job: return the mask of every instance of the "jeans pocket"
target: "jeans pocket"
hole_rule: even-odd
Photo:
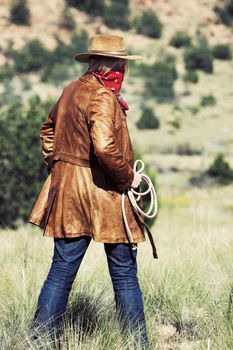
[[[78,259],[82,256],[84,255],[88,245],[85,239],[80,237],[78,238],[68,238],[62,239],[56,238],[54,239],[55,249],[59,254],[61,258],[67,262],[72,262]]]

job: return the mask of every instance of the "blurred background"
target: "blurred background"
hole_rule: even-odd
[[[129,104],[128,121],[135,150],[141,153],[157,174],[158,185],[163,185],[168,189],[210,185],[216,183],[229,183],[233,181],[233,160],[232,156],[233,144],[232,122],[233,70],[232,54],[233,40],[232,32],[233,14],[233,2],[215,1],[156,1],[144,0],[120,1],[90,0],[86,1],[70,0],[56,0],[52,2],[15,0],[16,1],[1,1],[0,86],[1,133],[0,162],[1,172],[0,219],[1,225],[12,225],[18,220],[25,220],[46,175],[41,161],[39,131],[41,124],[46,118],[52,105],[59,97],[65,85],[79,77],[87,68],[87,64],[77,63],[74,59],[75,53],[87,50],[91,36],[98,33],[111,33],[124,36],[126,46],[129,52],[142,55],[144,60],[140,62],[130,62],[129,72],[125,79],[122,94]]]
[[[38,290],[49,265],[48,253],[51,249],[51,242],[46,241],[44,254],[40,231],[25,223],[47,174],[42,161],[39,134],[41,125],[66,85],[77,78],[86,71],[87,65],[74,61],[74,54],[87,50],[91,36],[100,33],[122,35],[129,53],[143,55],[143,61],[129,62],[129,71],[125,78],[121,92],[129,106],[127,120],[135,152],[147,165],[147,172],[152,178],[156,187],[159,201],[159,210],[155,222],[151,223],[157,241],[160,260],[156,264],[147,257],[150,247],[146,244],[141,253],[142,272],[140,276],[145,294],[149,296],[145,301],[151,338],[162,349],[233,349],[232,338],[232,276],[230,270],[232,266],[233,162],[233,0],[86,0],[55,0],[51,1],[21,0],[7,1],[1,0],[0,7],[0,219],[2,247],[1,257],[6,269],[0,273],[8,279],[8,284],[2,287],[2,294],[7,295],[5,306],[15,298],[8,292],[15,290],[22,298],[15,312],[21,315],[23,305],[31,310],[35,307],[36,295],[28,306],[30,290]],[[20,332],[24,332],[33,312],[25,313],[25,319],[14,317],[6,307],[1,329],[6,329],[10,318],[26,326],[21,329],[12,320],[11,341],[6,336],[2,336],[3,348],[16,346]],[[37,248],[40,243],[43,262],[40,278],[32,283],[32,266],[36,267]],[[23,289],[16,270],[9,275],[15,258],[30,281]],[[114,349],[105,343],[104,334],[97,348]],[[87,336],[82,349],[93,348]],[[153,286],[147,282],[154,275]],[[96,293],[99,283],[96,279]]]

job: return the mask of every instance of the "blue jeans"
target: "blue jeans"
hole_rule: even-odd
[[[38,304],[33,323],[34,327],[40,326],[46,326],[46,330],[58,329],[65,313],[69,295],[74,280],[90,242],[91,238],[86,236],[76,238],[62,239],[54,238],[54,254],[50,270],[39,295]],[[107,258],[109,271],[111,278],[114,290],[117,314],[124,327],[132,332],[136,331],[139,335],[137,339],[143,348],[147,347],[148,343],[142,297],[142,295],[137,276],[137,250],[132,250],[128,244],[122,243],[115,244],[105,243],[104,246]]]

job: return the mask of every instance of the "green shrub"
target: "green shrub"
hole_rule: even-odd
[[[170,44],[170,45],[175,47],[178,48],[183,47],[187,47],[191,45],[191,39],[189,35],[185,32],[180,31],[176,33],[175,34],[171,39]]]
[[[160,38],[162,34],[162,24],[159,20],[157,16],[152,11],[148,10],[143,12],[141,16],[135,19],[134,24],[138,33],[152,38]]]
[[[74,56],[79,50],[79,52],[86,51],[88,46],[88,35],[86,31],[82,30],[79,34],[73,33],[71,36],[71,40],[69,44],[64,43],[59,37],[56,38],[57,44],[54,50],[51,54],[52,63],[53,62],[63,64],[67,63],[70,64],[75,62],[74,60]]]
[[[188,105],[188,110],[193,114],[191,115],[195,115],[199,112],[200,108],[199,106],[191,105],[189,107]]]
[[[62,28],[66,29],[70,31],[71,31],[75,30],[76,26],[76,24],[72,15],[67,7],[65,7],[62,13],[61,18],[59,22],[59,27]]]
[[[8,81],[13,78],[14,74],[14,69],[12,65],[6,64],[5,66],[1,67],[0,68],[0,80],[1,82],[5,81],[9,80]]]
[[[136,124],[139,129],[158,129],[160,125],[159,119],[155,116],[152,108],[148,107],[144,107],[142,110],[142,113],[140,118],[137,122]]]
[[[21,86],[23,90],[24,91],[28,91],[32,89],[32,85],[30,81],[30,80],[25,77],[24,76],[21,80]]]
[[[222,23],[223,23],[228,26],[231,26],[233,23],[233,0],[227,0],[225,6],[221,7],[217,6],[214,7],[215,12],[217,13]]]
[[[36,39],[32,39],[34,40],[29,41],[24,47],[19,50],[15,50],[11,48],[6,52],[6,55],[14,61],[14,68],[16,72],[21,73],[25,73],[34,71],[38,71],[40,69],[46,64],[48,64],[48,61],[51,59],[49,51],[46,49],[44,47],[40,41]]]
[[[169,121],[169,123],[172,127],[176,129],[180,129],[181,128],[181,124],[179,119],[177,117],[176,119]]]
[[[209,48],[208,46],[202,45],[197,45],[199,46],[188,48],[186,49],[184,55],[185,66],[187,71],[199,69],[202,70],[207,73],[213,73],[213,56],[212,52]]]
[[[155,97],[159,103],[160,102],[170,101],[175,97],[174,86],[174,82],[177,78],[177,73],[174,62],[168,60],[159,61],[155,62],[152,66],[147,66],[147,72],[145,84],[145,95],[148,97]]]
[[[222,153],[219,153],[215,158],[213,162],[210,166],[207,172],[209,176],[216,178],[219,183],[224,184],[228,184],[233,181],[233,169],[231,169],[229,164],[224,160],[224,157]]]
[[[197,149],[192,148],[189,142],[186,142],[179,144],[177,148],[177,154],[180,155],[191,155],[189,156],[196,155],[200,155],[201,153],[201,151]]]
[[[57,84],[70,78],[69,70],[69,66],[64,64],[59,64],[59,63],[52,66],[47,66],[42,70],[41,77],[41,81],[51,83],[57,83]]]
[[[66,0],[67,5],[70,6],[74,7],[91,15],[96,16],[102,16],[104,12],[105,8],[105,0],[84,0],[86,1],[80,0]]]
[[[28,7],[27,2],[26,0],[15,0],[11,3],[10,10],[10,21],[15,24],[20,25],[29,25],[30,23],[30,11]]]
[[[74,56],[77,52],[77,50],[82,51],[86,51],[88,44],[88,35],[86,31],[83,31],[79,34],[73,33],[69,44],[64,43],[59,37],[56,37],[57,44],[54,50],[50,51],[45,48],[39,40],[32,40],[26,43],[24,47],[19,50],[14,50],[11,44],[8,48],[5,53],[6,57],[12,59],[14,63],[13,69],[18,73],[26,73],[36,71],[43,71],[42,74],[43,77],[46,70],[47,74],[54,72],[55,67],[53,66],[56,64],[69,64],[67,65],[75,64]],[[59,73],[57,68],[55,76]],[[47,77],[47,81],[50,79]],[[62,68],[62,69],[64,73],[64,69]]]
[[[186,72],[183,77],[183,80],[186,82],[190,82],[195,84],[198,83],[199,77],[198,78],[198,74],[197,72],[193,70],[194,71],[186,71]]]
[[[111,0],[111,3],[107,6],[106,7],[104,13],[104,17],[103,17],[105,24],[111,28],[120,28],[124,30],[126,30],[130,28],[129,18],[130,12],[129,4],[129,0]]]
[[[20,97],[16,98],[15,95],[10,105],[0,115],[0,131],[1,135],[0,144],[0,167],[1,171],[0,182],[1,191],[0,192],[0,226],[13,226],[18,219],[26,220],[31,210],[35,200],[41,188],[43,182],[46,176],[46,171],[42,162],[40,146],[39,131],[42,123],[46,118],[53,102],[49,100],[43,103],[38,96],[33,96],[29,101],[29,106],[25,108]]]
[[[204,107],[208,106],[212,106],[216,104],[216,98],[212,95],[205,95],[207,96],[202,96],[200,103],[201,106]]]
[[[215,58],[223,60],[231,60],[232,56],[231,50],[228,44],[218,44],[213,47],[212,51]]]

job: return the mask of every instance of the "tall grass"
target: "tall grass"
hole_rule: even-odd
[[[210,191],[203,190],[197,191],[189,189],[186,194],[191,199],[180,207],[178,202],[172,206],[168,205],[168,195],[161,195],[163,205],[160,210],[157,221],[153,227],[158,247],[159,261],[153,260],[148,242],[139,245],[138,260],[140,282],[143,292],[148,331],[152,349],[156,349],[205,350],[229,350],[233,348],[232,301],[232,291],[233,287],[232,270],[233,253],[232,248],[232,201],[224,196],[233,188],[228,186],[227,191],[216,188]],[[1,245],[0,250],[0,297],[0,350],[45,349],[53,349],[46,333],[33,342],[30,327],[40,290],[50,265],[53,247],[52,239],[43,237],[37,228],[26,225],[14,231],[6,229],[0,232]],[[71,292],[61,345],[55,345],[57,349],[72,350],[106,349],[121,350],[132,349],[130,337],[123,338],[120,326],[116,321],[113,293],[102,243],[92,242],[85,257]]]

